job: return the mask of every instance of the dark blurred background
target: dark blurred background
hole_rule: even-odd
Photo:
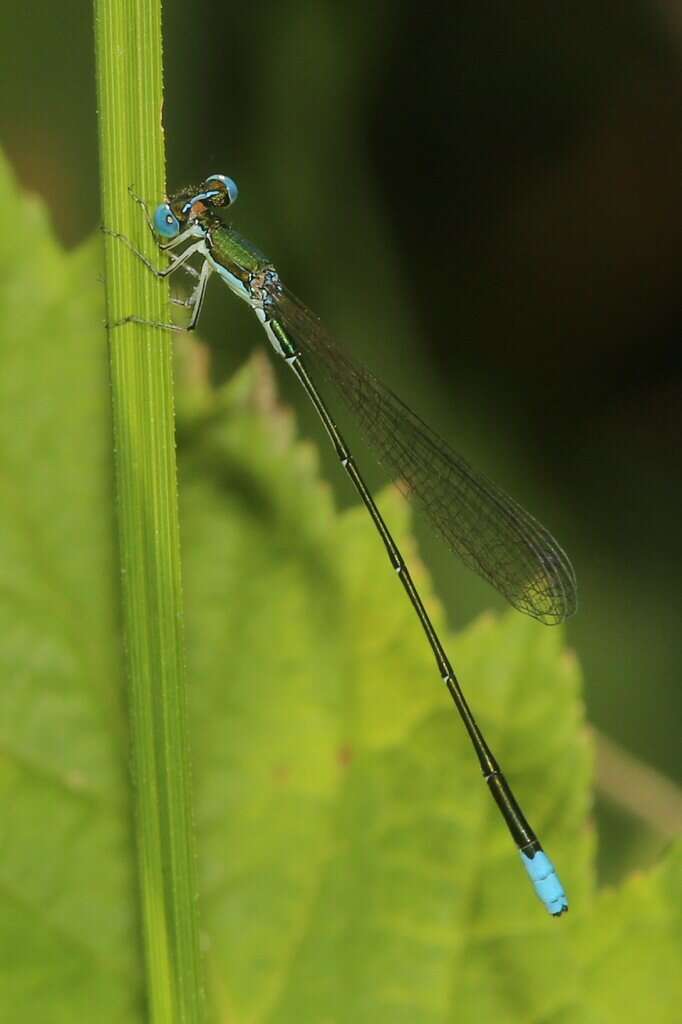
[[[289,285],[315,309],[351,352],[365,361],[479,468],[498,481],[549,526],[572,556],[580,581],[580,608],[567,633],[584,667],[588,720],[641,761],[680,781],[682,558],[678,511],[681,496],[682,376],[678,355],[682,323],[682,4],[660,0],[546,2],[461,0],[451,4],[288,2],[242,5],[167,0],[165,5],[166,119],[170,187],[220,171],[236,178],[242,192],[232,220],[275,261]],[[0,41],[0,138],[25,186],[41,194],[52,209],[56,232],[70,248],[90,235],[99,222],[97,149],[91,4],[83,0],[68,4],[12,7],[12,25]],[[603,879],[654,858],[679,814],[663,799],[657,828],[645,827],[622,807],[617,788],[632,789],[616,759],[596,805]],[[222,381],[262,339],[255,321],[217,284],[210,292],[202,333],[213,344],[215,380]],[[482,609],[503,605],[494,592],[467,573],[418,525],[420,543],[453,627],[461,626]],[[322,440],[304,402],[278,369],[282,389],[299,413],[304,434]],[[323,464],[342,505],[355,499],[330,459]],[[476,680],[465,680],[474,704]]]

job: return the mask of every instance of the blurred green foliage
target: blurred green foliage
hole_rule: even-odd
[[[319,475],[315,447],[295,439],[294,417],[279,402],[268,365],[260,355],[218,389],[209,380],[204,348],[180,345],[179,409],[188,660],[192,707],[201,899],[213,1019],[235,1021],[461,1022],[542,1020],[673,1023],[680,1003],[681,849],[673,850],[657,869],[611,892],[594,894],[591,832],[588,826],[590,757],[583,729],[575,659],[561,648],[561,634],[513,613],[500,620],[487,616],[449,643],[485,729],[557,863],[570,893],[572,912],[558,923],[548,918],[531,891],[410,611],[361,508],[339,512]],[[0,168],[0,214],[20,220],[26,231],[0,243],[3,372],[0,376],[0,518],[2,709],[0,715],[2,892],[0,912],[0,1022],[131,1022],[144,1016],[117,602],[106,354],[96,240],[66,255],[52,238],[43,206],[18,194],[4,164]],[[409,535],[405,503],[391,491],[380,498],[439,626],[443,619]]]

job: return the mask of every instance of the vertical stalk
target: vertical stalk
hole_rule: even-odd
[[[174,435],[172,352],[170,334],[135,323],[110,329],[110,346],[122,600],[129,688],[135,818],[144,939],[149,1017],[155,1024],[197,1024],[203,1019],[184,673],[182,600]],[[127,235],[156,262],[160,259],[140,211],[127,192],[130,184],[141,195],[154,198],[164,193],[160,0],[94,0],[103,224]],[[167,291],[121,243],[105,236],[107,317],[109,324],[131,313],[153,321],[168,318]]]

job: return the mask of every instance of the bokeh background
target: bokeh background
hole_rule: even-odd
[[[682,335],[682,4],[666,0],[544,2],[459,0],[452,4],[291,2],[232,5],[205,0],[166,0],[165,21],[168,174],[170,187],[217,172],[229,173],[241,186],[232,221],[270,255],[289,285],[317,311],[353,354],[371,367],[474,464],[503,485],[553,531],[573,558],[580,584],[580,609],[566,631],[583,664],[588,720],[635,758],[632,777],[619,759],[600,765],[596,809],[603,881],[653,860],[680,819],[679,805],[661,779],[680,782],[682,555],[679,506],[682,495],[682,376],[678,354]],[[91,3],[79,0],[59,5],[12,5],[12,28],[0,37],[0,138],[25,186],[46,198],[65,246],[76,246],[100,224]],[[224,380],[262,339],[254,320],[215,285],[201,328],[212,345],[214,378]],[[418,522],[420,545],[452,624],[460,627],[485,608],[502,606],[495,592],[460,568]],[[642,765],[651,765],[660,804],[648,826],[622,806],[642,782]],[[298,410],[302,432],[321,440],[319,429],[292,384],[280,373],[282,391]],[[324,464],[341,506],[355,500],[332,458]],[[386,478],[362,457],[375,486]],[[475,681],[465,681],[475,706]]]

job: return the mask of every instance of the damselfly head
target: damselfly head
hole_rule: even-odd
[[[166,202],[158,205],[153,218],[155,230],[164,238],[173,238],[178,235],[183,225],[187,225],[202,218],[210,208],[228,207],[238,198],[238,189],[234,180],[224,175],[215,174],[208,177],[198,188],[195,186],[184,189],[176,193]]]

